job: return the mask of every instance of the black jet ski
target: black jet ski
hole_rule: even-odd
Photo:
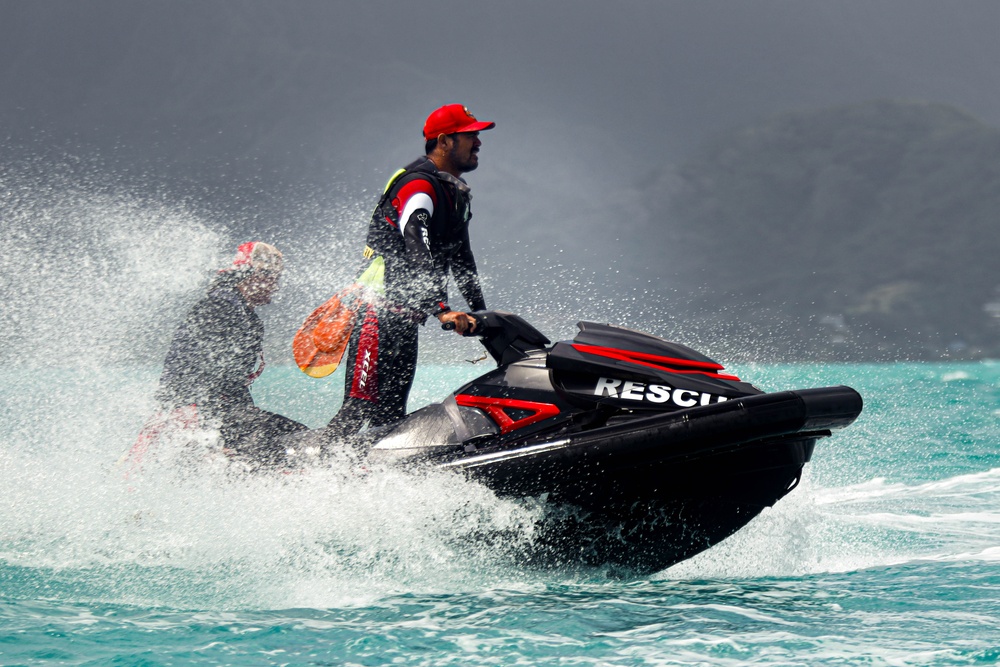
[[[657,571],[690,557],[727,538],[796,487],[817,441],[851,424],[862,411],[862,397],[850,387],[840,386],[765,393],[725,371],[720,364],[688,347],[618,326],[581,322],[574,340],[552,343],[526,321],[513,314],[489,311],[475,313],[477,333],[499,367],[458,389],[444,401],[417,410],[401,422],[369,434],[371,462],[452,470],[487,485],[499,495],[542,500],[549,510],[538,531],[533,558],[558,563],[610,564],[641,572]]]

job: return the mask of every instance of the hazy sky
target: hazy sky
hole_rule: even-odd
[[[515,0],[487,3],[449,0],[336,2],[328,0],[4,0],[0,5],[0,118],[5,132],[19,138],[42,131],[108,150],[112,147],[193,160],[254,156],[287,163],[340,163],[347,169],[379,169],[418,150],[422,118],[442,102],[463,101],[477,114],[500,123],[486,150],[545,170],[560,162],[606,154],[609,162],[596,170],[636,170],[684,156],[705,134],[776,112],[884,97],[898,97],[956,104],[994,124],[1000,121],[1000,4],[993,1],[929,2],[919,0],[633,1],[616,2]]]

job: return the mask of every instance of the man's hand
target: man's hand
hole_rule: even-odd
[[[462,335],[469,333],[474,333],[476,328],[476,320],[467,313],[455,311],[446,311],[437,316],[442,325],[450,323],[454,326],[454,330],[457,334]]]

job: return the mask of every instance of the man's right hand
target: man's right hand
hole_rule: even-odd
[[[462,335],[469,333],[474,333],[476,328],[476,319],[467,313],[456,311],[448,311],[439,314],[438,318],[442,325],[450,323],[452,324],[456,333]]]

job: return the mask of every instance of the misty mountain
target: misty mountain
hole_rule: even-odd
[[[676,281],[699,293],[701,307],[723,308],[744,303],[744,320],[766,327],[775,321],[796,322],[800,343],[823,346],[833,336],[843,341],[842,352],[858,355],[935,357],[947,352],[970,354],[965,345],[995,353],[1000,349],[1000,329],[986,306],[1000,300],[1000,235],[996,224],[1000,205],[1000,131],[948,105],[882,101],[784,114],[719,135],[677,170],[673,192],[650,192],[651,200],[671,210],[670,218],[659,230],[664,241],[684,249],[673,266]]]

